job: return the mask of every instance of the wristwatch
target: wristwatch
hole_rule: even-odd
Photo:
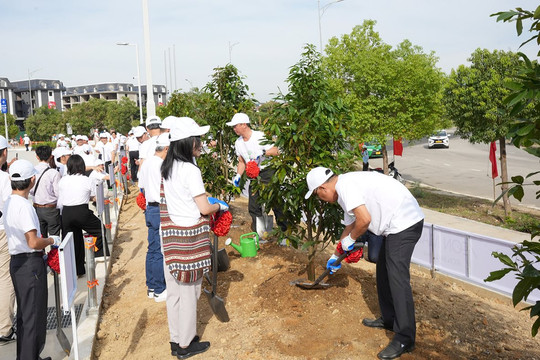
[[[266,151],[264,148],[262,151],[262,155],[265,156],[266,155]]]

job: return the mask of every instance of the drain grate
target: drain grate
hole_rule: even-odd
[[[47,307],[47,330],[57,329],[56,309],[55,307]],[[66,315],[62,313],[61,320],[61,327],[66,328],[71,326],[71,314],[69,313]],[[83,308],[83,304],[75,304],[75,310],[76,320],[78,323]]]

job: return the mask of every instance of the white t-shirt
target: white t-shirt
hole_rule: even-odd
[[[0,171],[0,209],[3,209],[6,201],[12,193],[11,184],[8,173],[4,172],[5,171]],[[0,218],[0,231],[4,231],[4,221],[5,215],[4,212]]]
[[[142,159],[147,159],[154,155],[155,153],[156,144],[157,136],[154,136],[142,143],[139,147],[139,158]]]
[[[101,172],[94,170],[90,173],[89,178],[93,180],[94,180],[94,184],[95,186],[95,182],[98,181],[103,180],[108,174],[104,172]]]
[[[68,146],[66,141],[62,139],[59,139],[57,142],[57,147],[66,147]]]
[[[27,136],[26,135],[23,139],[25,145],[30,144],[30,138]]]
[[[111,161],[112,152],[115,150],[114,145],[110,142],[105,143],[105,144],[101,141],[99,141],[95,147],[98,152],[102,155],[101,159],[105,162],[107,162]]]
[[[271,144],[262,145],[261,142],[265,140],[264,133],[259,131],[252,131],[251,137],[248,141],[244,141],[243,137],[239,137],[235,142],[235,149],[236,155],[243,158],[246,164],[252,160],[256,160],[259,156],[261,157],[259,163],[260,168],[262,169],[266,166],[261,166],[263,150],[268,150],[274,146]]]
[[[57,204],[57,208],[63,208],[63,206],[74,206],[84,204],[88,204],[91,196],[95,196],[95,180],[83,175],[78,174],[74,175],[68,175],[63,177],[59,182],[59,196]]]
[[[169,214],[172,221],[180,226],[191,226],[196,224],[201,216],[200,211],[193,198],[199,195],[205,194],[205,190],[200,169],[193,164],[177,161],[173,165],[169,179],[164,181],[164,192]]]
[[[371,216],[371,223],[367,229],[377,235],[386,235],[398,233],[408,228],[423,219],[424,215],[416,200],[405,186],[398,181],[389,176],[374,172],[352,172],[339,175],[335,188],[338,195],[337,201],[344,211],[344,225],[351,225],[355,220],[353,210],[360,205],[365,205]]]
[[[5,229],[7,237],[9,253],[11,255],[39,251],[29,247],[24,234],[32,230],[37,230],[37,237],[41,237],[39,221],[37,214],[29,200],[19,195],[10,195],[3,207],[3,213],[6,218],[5,225]]]
[[[133,136],[129,136],[126,142],[126,145],[129,151],[138,151],[139,149],[140,144],[138,140]]]
[[[138,183],[139,187],[144,189],[145,196],[147,204],[150,202],[160,202],[161,167],[163,160],[158,156],[154,155],[143,162],[138,173],[138,177],[139,181]]]

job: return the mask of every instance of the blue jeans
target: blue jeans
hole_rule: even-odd
[[[159,234],[160,220],[159,206],[147,206],[145,213],[146,224],[148,228],[148,246],[146,260],[146,284],[149,289],[154,290],[154,293],[159,294],[163,292],[166,288],[164,275],[163,256],[161,251],[160,236]]]

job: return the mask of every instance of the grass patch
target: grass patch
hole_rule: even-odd
[[[432,210],[477,221],[495,226],[499,226],[513,230],[528,233],[539,230],[540,226],[540,211],[534,209],[513,207],[511,217],[506,219],[503,206],[500,204],[493,205],[492,201],[450,193],[434,189],[419,186],[418,184],[408,185],[409,189],[418,202],[420,206]],[[514,203],[518,200],[512,199]]]

